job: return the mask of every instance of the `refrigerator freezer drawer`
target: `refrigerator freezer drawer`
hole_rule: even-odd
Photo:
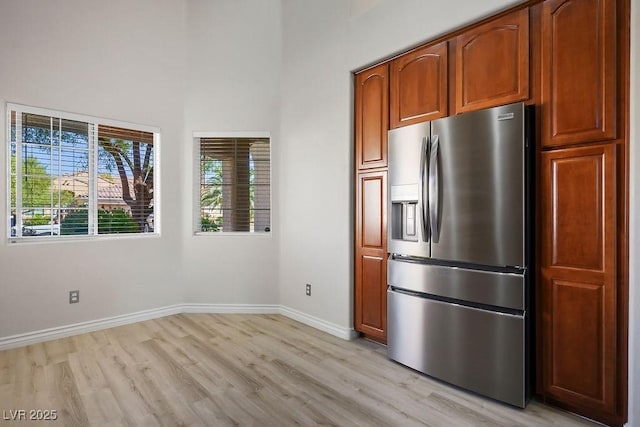
[[[388,357],[414,369],[449,383],[515,406],[525,407],[527,398],[525,379],[525,317],[493,312],[433,300],[388,290]]]
[[[402,261],[388,259],[388,282],[390,286],[415,292],[425,293],[450,298],[469,301],[477,303],[509,308],[519,310],[525,310],[525,277],[520,274],[492,272]]]

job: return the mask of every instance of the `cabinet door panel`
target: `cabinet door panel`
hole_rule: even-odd
[[[543,146],[558,146],[616,138],[616,59],[615,0],[553,0],[544,2],[542,20],[543,31],[542,42],[542,94]]]
[[[383,315],[383,309],[385,305],[386,291],[386,283],[382,282],[386,274],[385,275],[386,266],[385,257],[371,256],[363,256],[361,265],[363,282],[362,317],[362,325],[368,329],[372,329],[378,333],[384,332]]]
[[[387,282],[386,275],[387,241],[386,229],[387,217],[387,172],[382,171],[358,173],[356,191],[356,213],[355,282],[355,329],[378,341],[386,342],[386,292]]]
[[[424,47],[406,54],[396,59],[391,62],[391,89],[390,100],[391,128],[394,128],[447,116],[447,98],[448,86],[447,71],[448,61],[447,42],[442,42],[435,45]]]
[[[603,232],[604,212],[605,202],[602,198],[608,195],[604,193],[604,159],[601,151],[597,150],[580,155],[554,159],[551,163],[551,196],[553,200],[550,217],[553,221],[551,231],[552,266],[571,267],[602,271],[604,264]],[[584,190],[576,191],[577,184]]]
[[[551,316],[553,320],[551,328],[551,344],[554,357],[551,386],[561,392],[576,392],[586,397],[597,400],[603,400],[604,388],[604,371],[600,369],[605,358],[602,339],[604,323],[602,318],[603,290],[603,283],[582,283],[563,280],[551,280],[549,290],[552,302],[551,311]]]
[[[541,296],[543,364],[543,394],[578,409],[588,416],[591,410],[615,414],[616,372],[616,336],[617,332],[616,299],[616,145],[610,144],[545,152],[542,156],[543,205],[542,210],[542,292]]]
[[[387,242],[387,235],[386,231],[387,221],[387,171],[377,171],[375,172],[367,172],[358,174],[357,180],[356,197],[356,247],[361,248],[366,248],[378,250],[386,250]]]
[[[389,128],[388,75],[388,64],[383,64],[355,75],[355,118],[356,168],[361,169],[376,168],[386,166],[387,146],[387,132]]]
[[[360,180],[361,207],[360,214],[362,227],[361,228],[361,241],[363,247],[382,248],[384,240],[386,243],[386,232],[384,227],[386,222],[384,217],[386,213],[386,177],[379,174],[371,174],[369,175],[361,175]]]
[[[475,110],[529,99],[529,18],[528,9],[523,9],[477,27],[456,37],[456,113]]]

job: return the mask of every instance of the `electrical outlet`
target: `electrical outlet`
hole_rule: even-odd
[[[80,302],[79,301],[79,290],[71,290],[73,291],[69,291],[69,303],[71,304]]]
[[[307,296],[311,296],[311,284],[307,283],[306,286],[306,294]]]

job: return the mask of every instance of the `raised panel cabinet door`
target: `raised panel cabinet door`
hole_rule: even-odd
[[[361,282],[361,291],[358,298],[356,298],[356,330],[377,341],[386,343],[386,325],[387,321],[386,316],[387,307],[386,296],[386,256],[381,253],[377,255],[365,255],[361,254],[357,267],[359,269],[358,274],[362,277]]]
[[[543,196],[542,219],[542,287],[540,296],[542,320],[542,391],[544,395],[594,419],[606,420],[606,414],[615,414],[616,408],[617,339],[616,292],[616,174],[616,144],[594,146],[550,151],[542,153],[542,190]]]
[[[387,199],[387,171],[377,171],[375,172],[367,172],[358,174],[358,187],[356,191],[356,204],[357,208],[356,217],[356,243],[359,247],[375,249],[386,249],[387,234],[386,229]]]
[[[455,46],[456,56],[456,82],[455,86],[456,100],[456,113],[460,113],[529,99],[529,9],[522,9],[471,29],[457,37]]]
[[[388,66],[386,63],[356,74],[354,83],[355,105],[355,143],[356,169],[364,169],[385,167],[387,163],[387,133],[389,129],[389,89]]]
[[[387,171],[382,171],[359,173],[357,179],[356,197],[355,276],[355,329],[380,342],[386,342],[386,295],[387,281],[386,277],[387,241],[386,229],[387,207]]]
[[[543,3],[542,22],[542,145],[548,147],[565,145],[616,138],[616,14],[616,0],[550,0]]]
[[[394,59],[391,63],[390,121],[393,128],[435,119],[447,116],[448,94],[448,53],[447,42],[445,41],[437,44],[423,47]]]

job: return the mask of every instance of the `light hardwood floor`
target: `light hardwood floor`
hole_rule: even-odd
[[[107,426],[135,425],[280,426],[294,425],[381,426],[585,426],[591,423],[533,401],[522,411],[443,384],[388,360],[383,347],[365,340],[345,341],[279,315],[241,315],[181,314],[0,352],[0,425],[49,425],[41,421],[10,421],[12,411],[25,410],[28,419],[30,410],[57,410],[58,419],[51,424],[66,426],[102,425]]]

